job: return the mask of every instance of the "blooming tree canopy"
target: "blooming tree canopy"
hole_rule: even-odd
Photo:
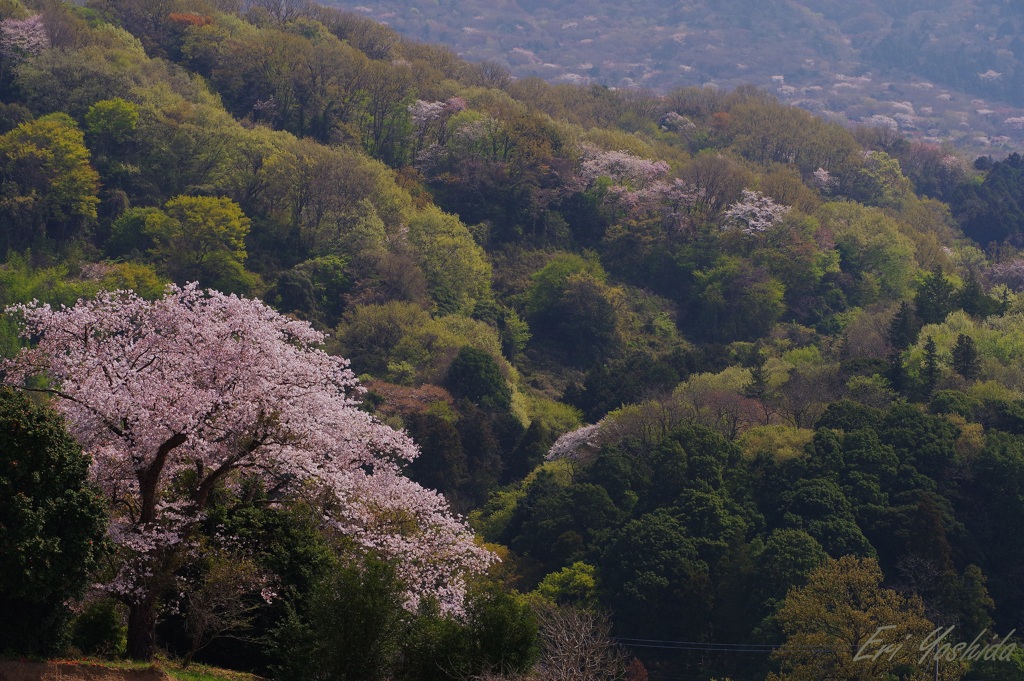
[[[6,383],[22,384],[33,374],[46,373],[70,429],[93,457],[91,475],[110,498],[113,539],[136,558],[135,568],[122,571],[112,587],[130,598],[146,598],[145,557],[187,541],[189,529],[202,514],[211,491],[219,484],[233,485],[242,475],[259,476],[275,495],[298,490],[328,492],[327,520],[362,545],[392,558],[408,589],[409,608],[425,595],[435,596],[445,611],[459,611],[464,593],[464,574],[484,569],[493,557],[475,544],[470,530],[450,512],[443,498],[403,477],[400,467],[418,454],[412,440],[356,408],[361,390],[346,361],[317,349],[324,336],[304,323],[282,316],[261,302],[200,289],[194,284],[181,288],[170,286],[163,298],[149,302],[128,291],[107,292],[60,311],[35,303],[8,309],[21,317],[23,336],[39,342],[2,366]]]
[[[0,21],[0,56],[20,60],[28,56],[37,55],[50,46],[49,36],[41,15],[34,15],[21,20],[10,18]]]
[[[792,208],[777,203],[769,197],[764,195],[757,191],[744,189],[742,193],[742,199],[728,207],[725,213],[725,226],[734,227],[747,234],[754,234],[767,231],[780,222],[789,212]]]
[[[624,184],[634,188],[644,188],[671,170],[669,164],[663,161],[651,161],[634,155],[624,150],[606,151],[589,146],[584,149],[580,173],[586,181],[591,182],[601,177],[607,177],[617,184]]]

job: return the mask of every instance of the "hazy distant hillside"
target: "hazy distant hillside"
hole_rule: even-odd
[[[1017,147],[1022,138],[1019,108],[1024,107],[1024,4],[1007,0],[904,0],[896,2],[828,0],[648,0],[543,2],[532,0],[337,0],[332,4],[366,13],[417,39],[445,43],[470,60],[491,60],[509,67],[517,76],[538,76],[558,82],[591,82],[612,86],[641,86],[662,90],[707,83],[730,87],[749,82],[769,88],[786,101],[834,118],[873,122],[895,126],[915,138],[954,137],[969,146]]]

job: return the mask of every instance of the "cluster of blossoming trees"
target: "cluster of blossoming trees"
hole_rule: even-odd
[[[92,456],[92,477],[109,498],[111,535],[121,552],[120,571],[107,587],[129,603],[129,655],[146,658],[152,655],[160,572],[171,556],[187,547],[214,489],[231,484],[255,475],[278,497],[299,493],[324,497],[325,520],[363,546],[393,560],[407,589],[407,607],[414,608],[422,596],[433,596],[448,613],[459,610],[465,592],[464,574],[484,569],[493,559],[461,521],[450,513],[443,497],[404,478],[401,467],[415,457],[418,449],[406,435],[385,426],[357,407],[360,388],[346,361],[317,349],[324,336],[306,324],[281,315],[260,302],[188,286],[169,288],[164,297],[149,302],[129,291],[108,292],[65,309],[30,303],[11,310],[21,317],[23,337],[37,343],[3,365],[4,381],[51,392],[70,429]]]

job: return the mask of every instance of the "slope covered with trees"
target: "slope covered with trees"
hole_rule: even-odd
[[[966,160],[944,147],[900,138],[888,128],[844,129],[753,88],[676,90],[664,96],[511,78],[503,69],[468,63],[352,14],[297,3],[211,4],[195,1],[96,0],[81,6],[48,2],[3,6],[0,48],[0,304],[15,305],[0,326],[5,381],[52,398],[92,460],[91,484],[107,494],[111,541],[96,554],[92,593],[69,581],[54,609],[81,595],[68,635],[82,652],[123,652],[126,620],[146,620],[146,648],[286,679],[463,679],[485,674],[558,678],[585,661],[587,677],[816,678],[804,641],[835,652],[868,640],[868,624],[887,621],[909,635],[955,625],[957,640],[1015,629],[1024,601],[1018,575],[1024,473],[1024,317],[1017,158]],[[1016,660],[942,661],[941,678],[1019,678]],[[864,668],[840,655],[832,668],[911,679],[933,671],[917,663]],[[834,628],[829,612],[849,612],[859,627]],[[828,613],[811,607],[823,590],[837,599]],[[477,543],[447,508],[468,518]],[[69,479],[68,494],[95,495]],[[40,546],[53,530],[39,523]]]
[[[494,62],[510,69],[516,75],[566,83],[593,83],[613,87],[641,87],[663,92],[682,86],[713,85],[726,89],[752,83],[771,90],[782,100],[836,119],[885,123],[909,136],[954,137],[968,149],[991,145],[1012,150],[1021,140],[1021,12],[1017,4],[995,0],[942,0],[934,2],[838,2],[834,0],[750,0],[667,2],[559,2],[452,0],[441,2],[378,0],[333,0],[330,4],[381,20],[410,38],[446,44],[469,60]]]

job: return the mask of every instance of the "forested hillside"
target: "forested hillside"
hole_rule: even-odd
[[[93,0],[83,5],[11,0],[0,7],[0,303],[9,307],[0,330],[3,379],[0,471],[0,612],[0,650],[11,654],[170,655],[283,679],[932,679],[1021,679],[1024,665],[1011,631],[1021,627],[1024,500],[1024,197],[1021,157],[967,159],[938,144],[903,139],[888,126],[850,129],[782,104],[762,89],[682,88],[664,95],[512,78],[505,69],[462,61],[444,48],[412,42],[358,15],[301,3],[210,4],[201,0]],[[949,630],[946,643],[981,641],[990,657],[921,648],[935,629]],[[872,633],[889,626],[886,643],[915,642],[879,656]]]
[[[1021,58],[1022,11],[1018,3],[996,0],[878,1],[838,2],[834,0],[747,0],[667,2],[558,2],[454,0],[397,2],[393,0],[332,0],[329,4],[376,18],[415,39],[446,44],[469,60],[499,63],[520,77],[535,76],[555,82],[593,83],[613,87],[641,87],[663,92],[682,86],[712,85],[727,89],[752,83],[770,90],[784,101],[836,120],[889,125],[910,137],[955,139],[964,149],[1012,149],[1021,142],[1022,77]]]

